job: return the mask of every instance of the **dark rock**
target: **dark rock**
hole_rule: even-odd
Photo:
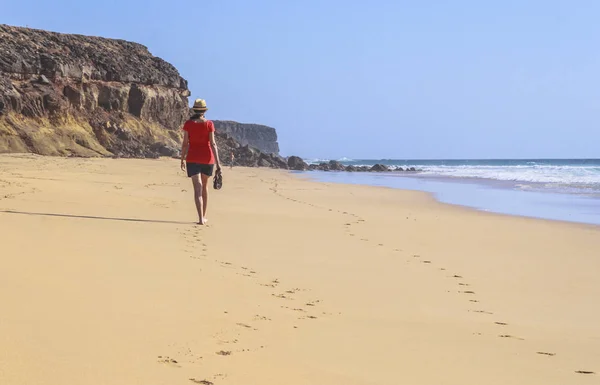
[[[261,167],[273,167],[273,164],[266,158],[260,158],[258,162],[258,166]]]
[[[157,142],[150,146],[150,151],[159,155],[159,156],[170,157],[176,157],[180,156],[180,148],[172,147],[174,146],[169,146],[161,142]]]
[[[83,104],[83,95],[81,91],[74,86],[70,85],[66,85],[63,90],[63,94],[71,105],[77,109],[81,108]]]
[[[320,163],[317,165],[317,169],[321,171],[330,171],[330,168],[329,163]]]
[[[270,155],[269,153],[271,163],[272,163],[274,168],[283,169],[289,169],[287,161],[282,157],[276,154],[271,153]]]
[[[282,169],[288,169],[288,164],[286,160],[278,155],[274,154],[264,153],[247,145],[242,146],[227,134],[219,133],[215,135],[219,151],[220,157],[224,165],[228,165],[231,153],[234,154],[236,166],[252,167],[266,167]]]
[[[301,158],[297,156],[290,156],[287,161],[287,166],[288,164],[289,169],[293,170],[302,171],[309,169],[309,165]]]
[[[352,165],[350,165],[345,168],[345,171],[350,172],[354,172],[358,171],[357,167]]]
[[[396,167],[395,171],[403,171],[405,170],[401,167],[400,166]]]
[[[66,108],[66,104],[62,98],[53,93],[43,95],[43,106],[45,110],[49,114],[58,114],[62,112]]]
[[[385,165],[380,164],[376,164],[371,167],[370,171],[375,172],[384,172],[389,171],[389,168]]]
[[[329,170],[334,171],[343,171],[345,170],[345,166],[341,163],[340,162],[335,160],[331,160],[328,164]]]
[[[414,168],[416,167],[412,167],[409,169],[406,170],[409,171],[413,172],[418,171]]]

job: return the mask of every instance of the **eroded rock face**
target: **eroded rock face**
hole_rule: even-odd
[[[33,152],[46,155],[153,157],[178,153],[181,139],[181,126],[189,116],[187,82],[172,65],[154,56],[142,45],[126,41],[77,35],[62,34],[32,29],[0,25],[0,152]]]
[[[248,145],[266,153],[279,154],[279,146],[277,140],[277,134],[275,129],[264,125],[240,123],[232,121],[221,121],[215,120],[214,123],[216,132],[227,134],[238,142],[243,145]]]

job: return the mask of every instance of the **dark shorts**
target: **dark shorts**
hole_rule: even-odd
[[[202,174],[209,176],[213,175],[214,168],[214,164],[206,164],[192,163],[186,162],[186,168],[188,177],[191,177],[195,175]]]

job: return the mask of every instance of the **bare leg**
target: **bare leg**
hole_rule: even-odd
[[[201,174],[202,193],[203,209],[203,217],[204,221],[206,221],[206,217],[208,198],[208,178],[210,177],[204,174]]]
[[[199,175],[195,175],[191,177],[194,189],[194,199],[199,219],[199,224],[204,224],[203,215],[203,201],[202,194],[203,186]]]

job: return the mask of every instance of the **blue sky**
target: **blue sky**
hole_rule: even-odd
[[[188,81],[193,97],[205,98],[210,106],[209,118],[267,124],[277,128],[283,155],[331,158],[473,158],[600,157],[600,2],[595,0],[564,1],[548,0],[495,1],[455,0],[388,1],[314,0],[287,2],[279,0],[160,1],[154,0],[55,1],[1,0],[0,23],[130,40],[147,45],[152,53],[174,64]]]

